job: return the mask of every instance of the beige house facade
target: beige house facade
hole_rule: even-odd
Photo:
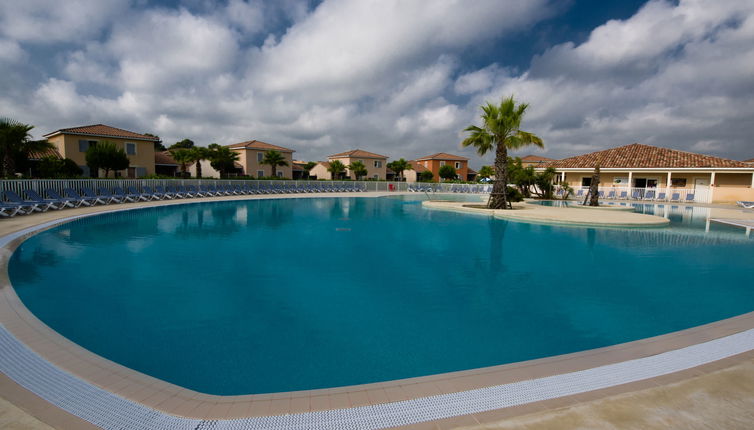
[[[366,178],[378,180],[387,180],[387,168],[386,166],[388,157],[362,150],[358,149],[332,155],[327,158],[329,162],[337,160],[347,166],[357,161],[361,161],[366,166],[367,172]],[[349,169],[346,169],[346,176],[352,179],[357,179],[355,174]],[[327,178],[330,178],[329,171]]]
[[[659,200],[679,200],[706,203],[729,203],[741,200],[754,200],[754,165],[744,162],[701,154],[640,144],[639,143],[624,146],[550,162],[536,170],[542,170],[547,167],[554,167],[558,173],[560,181],[564,181],[575,190],[589,188],[595,165],[600,165],[600,189],[605,195],[620,198],[625,191],[625,198],[635,198]]]
[[[85,177],[100,176],[105,172],[101,171],[94,175],[86,164],[86,151],[91,147],[101,143],[108,142],[125,151],[130,162],[130,166],[127,170],[110,173],[111,177],[121,177],[136,178],[155,174],[155,157],[154,142],[159,141],[159,138],[145,135],[114,127],[100,124],[62,129],[44,135],[48,142],[52,143],[63,158],[68,158],[74,161],[83,171]]]
[[[239,154],[238,162],[243,170],[244,175],[256,177],[267,177],[272,176],[272,167],[261,163],[266,152],[272,150],[280,152],[287,162],[288,166],[276,166],[276,176],[280,178],[287,178],[289,179],[293,177],[293,156],[294,150],[260,141],[256,140],[252,140],[229,145],[227,147]]]

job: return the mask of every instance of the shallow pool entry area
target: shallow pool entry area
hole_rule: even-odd
[[[748,280],[754,260],[754,241],[733,228],[720,225],[706,232],[704,218],[694,209],[678,206],[667,214],[672,224],[666,229],[595,229],[526,224],[457,213],[426,210],[420,206],[421,195],[390,198],[318,198],[199,203],[106,214],[74,221],[32,236],[15,251],[9,264],[10,280],[25,305],[48,326],[91,351],[123,365],[180,386],[210,394],[251,394],[333,387],[389,380],[508,363],[605,346],[688,328],[754,310],[754,292]],[[647,213],[661,209],[655,206],[636,208]]]

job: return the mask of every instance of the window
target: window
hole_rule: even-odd
[[[257,177],[260,178],[264,176],[264,171],[262,170],[258,170],[257,173]]]
[[[88,147],[96,146],[97,142],[98,141],[86,140],[79,140],[79,151],[81,152],[85,152],[90,148]]]
[[[378,160],[375,160],[374,163],[374,167],[377,168],[381,168],[382,166],[382,161]]]
[[[376,175],[373,175],[373,179],[377,180],[379,179],[379,175],[378,174],[374,174]]]
[[[277,173],[277,177],[283,178],[281,177],[283,177],[283,173],[284,172],[280,171],[275,172]]]
[[[687,179],[685,178],[671,178],[671,183],[673,187],[679,187],[683,188],[686,187],[687,183]]]
[[[265,155],[261,152],[257,152],[257,161],[260,162],[263,160],[264,156]]]
[[[125,144],[126,154],[129,155],[136,155],[136,145],[135,143],[127,142]]]
[[[591,184],[592,178],[590,177],[583,177],[582,180],[582,184],[581,182],[582,187],[589,187]]]
[[[445,166],[446,162],[445,164],[445,161],[440,161],[440,166],[442,166],[440,167]]]
[[[461,167],[461,163],[459,162],[455,162],[455,167],[456,169],[460,169]]]

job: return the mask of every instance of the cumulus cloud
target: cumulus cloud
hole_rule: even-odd
[[[26,0],[22,1],[6,1],[0,2],[0,32],[7,37],[18,41],[45,44],[60,42],[80,42],[96,36],[103,29],[112,24],[113,20],[121,16],[128,7],[130,0],[69,0],[63,1]]]
[[[551,48],[533,60],[531,69],[522,75],[497,74],[494,88],[475,94],[471,104],[512,94],[532,104],[526,127],[541,134],[548,145],[547,154],[557,157],[635,142],[640,142],[682,149],[695,150],[736,158],[751,158],[754,127],[745,119],[754,116],[754,103],[751,98],[754,83],[754,4],[745,2],[720,2],[700,0],[682,1],[676,5],[660,0],[648,2],[634,17],[624,21],[610,21],[595,29],[583,44],[566,43]],[[465,88],[469,79],[467,75],[459,78],[455,86]]]
[[[0,3],[0,69],[8,76],[0,85],[0,109],[45,131],[100,121],[136,131],[158,133],[167,143],[188,137],[202,144],[258,139],[295,148],[300,159],[321,159],[328,154],[358,147],[404,159],[446,150],[476,158],[472,149],[459,149],[462,128],[479,119],[479,105],[511,95],[532,105],[524,126],[545,138],[547,155],[558,157],[637,141],[740,158],[751,158],[754,108],[754,8],[751,2],[720,2],[712,0],[650,1],[629,19],[609,21],[594,29],[583,43],[564,43],[544,49],[522,72],[501,60],[491,64],[468,63],[468,47],[507,42],[557,11],[547,0],[521,1],[482,0],[473,3],[445,0],[434,2],[388,0],[382,2],[326,0],[314,7],[306,0],[271,2],[243,0],[185,2],[181,8],[145,7],[142,2],[52,2],[29,0],[14,10],[12,23],[5,3]]]

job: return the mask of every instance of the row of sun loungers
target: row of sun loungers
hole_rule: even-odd
[[[492,189],[490,185],[455,186],[449,188],[444,190],[438,184],[422,183],[409,183],[407,189],[410,192],[434,192],[457,193],[481,193],[488,192]]]
[[[125,187],[114,187],[110,189],[102,187],[97,189],[86,187],[78,191],[72,188],[66,188],[61,192],[51,188],[44,191],[45,196],[33,190],[23,190],[24,197],[13,191],[7,191],[3,192],[4,201],[0,201],[0,216],[9,217],[37,212],[45,212],[49,210],[59,210],[70,207],[90,206],[143,201],[162,200],[239,195],[303,193],[342,192],[360,192],[367,191],[363,185],[353,184],[343,184],[323,183],[298,186],[294,184],[276,185],[261,185],[257,187],[252,187],[248,185],[232,185],[170,186],[166,187],[158,186],[153,187],[143,186],[140,191],[133,186]]]
[[[681,193],[673,192],[668,200],[667,193],[663,192],[656,193],[655,190],[647,190],[643,193],[639,190],[634,190],[631,195],[630,200],[666,201],[675,202],[693,202],[695,198],[694,193],[686,193],[685,197],[681,199]],[[627,191],[621,191],[619,194],[615,191],[609,191],[606,195],[604,191],[599,191],[599,195],[600,199],[612,199],[629,200],[628,193]],[[589,190],[578,190],[575,197],[584,197]]]

